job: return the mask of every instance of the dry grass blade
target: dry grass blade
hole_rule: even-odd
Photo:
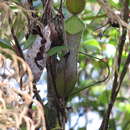
[[[33,99],[33,83],[32,85],[33,78],[32,73],[28,65],[19,57],[15,55],[15,53],[7,49],[0,48],[0,62],[1,60],[0,69],[0,129],[14,129],[25,128],[28,130],[35,130],[36,128],[40,128],[44,130],[46,130],[45,126],[45,122],[43,109],[41,105],[38,101]],[[30,104],[32,104],[32,107],[30,107]]]

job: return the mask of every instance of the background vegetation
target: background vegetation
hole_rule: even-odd
[[[130,74],[129,70],[130,54],[130,28],[129,24],[130,16],[130,0],[106,0],[106,3],[102,0],[86,0],[86,4],[85,8],[82,13],[78,15],[78,16],[85,25],[81,40],[78,56],[78,78],[75,87],[74,96],[69,98],[68,102],[66,106],[67,110],[66,109],[68,119],[66,125],[66,129],[77,130],[98,130],[100,127],[100,130],[130,130],[130,97],[129,78]],[[35,58],[38,48],[35,46],[39,46],[38,33],[35,29],[35,25],[43,26],[39,22],[39,18],[41,18],[43,14],[43,4],[44,0],[43,1],[37,0],[28,0],[27,4],[26,1],[22,0],[9,0],[5,1],[0,1],[0,47],[10,49],[27,62],[30,66],[34,63],[25,58],[29,57]],[[33,72],[34,80],[33,84],[37,83],[41,74],[43,70],[37,71],[36,68]],[[35,97],[42,105],[46,105],[45,104],[42,98],[41,98],[35,85],[34,84],[34,89]],[[66,8],[64,1],[63,2],[63,14],[66,19],[71,16],[71,15]],[[54,11],[58,10],[61,0],[56,0],[58,1],[53,1],[53,7]],[[52,55],[60,51],[65,48],[56,48],[48,54],[52,56]],[[47,82],[46,78],[40,80],[43,80]],[[36,16],[32,16],[33,12]],[[46,73],[44,70],[44,75]],[[46,116],[46,110],[45,113]]]

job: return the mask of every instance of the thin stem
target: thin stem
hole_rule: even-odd
[[[72,92],[71,96],[73,96],[82,91],[86,89],[96,85],[105,81],[109,78],[110,72],[109,65],[101,59],[97,57],[90,55],[84,52],[78,52],[84,55],[92,58],[95,59],[99,60],[101,62],[106,65],[108,72],[107,76],[103,79],[90,84],[84,87],[80,88],[73,92]]]

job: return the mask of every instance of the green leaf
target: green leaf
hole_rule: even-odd
[[[76,16],[73,16],[69,18],[65,21],[65,31],[69,33],[70,34],[76,34],[83,31],[85,27],[83,22]]]
[[[23,43],[25,40],[25,34],[26,33],[23,32],[19,33],[19,35],[17,35],[18,41],[21,43],[19,44],[23,44]]]
[[[23,49],[26,49],[30,47],[30,45],[31,47],[34,42],[36,38],[36,35],[29,35],[29,37],[26,41],[22,43],[24,45]]]
[[[8,41],[1,39],[0,40],[0,46],[4,48],[12,49],[11,45]]]
[[[12,25],[14,29],[16,36],[18,37],[21,33],[22,32],[26,29],[25,28],[26,24],[27,26],[26,19],[23,13],[20,13],[20,12],[18,8],[17,7],[14,11],[18,12],[16,13],[18,14],[14,16],[13,23]]]
[[[13,2],[21,2],[21,0],[13,0]]]
[[[78,129],[80,130],[86,130],[86,128],[84,127],[80,128]]]
[[[128,98],[124,97],[117,97],[116,100],[118,101],[125,102],[123,101],[128,101]]]
[[[120,8],[122,3],[122,2],[117,1],[119,0],[109,0],[109,2],[111,5],[112,6],[116,8]]]
[[[99,99],[98,101],[103,104],[107,104],[109,100],[110,92],[111,91],[105,91],[99,96],[98,100]]]
[[[121,102],[118,104],[117,105],[117,106],[121,112],[126,112],[130,113],[130,104],[129,103]]]
[[[88,50],[90,49],[91,50],[101,50],[101,49],[100,45],[98,41],[94,39],[90,39],[92,40],[87,40],[83,42],[83,43]]]
[[[51,56],[57,53],[67,49],[67,47],[65,46],[58,46],[51,48],[48,52],[48,56]]]

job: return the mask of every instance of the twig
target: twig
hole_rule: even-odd
[[[107,2],[104,2],[104,0],[97,0],[98,2],[106,13],[109,18],[113,20],[111,21],[117,21],[119,25],[128,29],[129,31],[130,29],[130,25],[128,25],[126,21],[122,20],[119,15],[115,14],[113,10],[111,8]],[[128,4],[129,6],[129,1]],[[128,1],[130,0],[126,0]]]
[[[41,0],[43,7],[44,7],[47,0]]]
[[[28,4],[30,5],[30,8],[32,8],[33,2],[32,0],[28,0]]]
[[[123,80],[128,68],[128,66],[130,62],[129,57],[130,59],[130,53],[129,53],[126,61],[122,71],[120,75],[119,76],[121,62],[122,58],[122,54],[124,45],[125,43],[127,31],[125,27],[123,25],[122,36],[121,35],[120,39],[117,50],[118,51],[117,60],[116,66],[117,68],[115,71],[113,84],[112,89],[112,91],[110,101],[108,105],[108,108],[103,118],[103,120],[100,127],[100,130],[107,130],[108,128],[108,126],[110,115],[111,112],[117,96],[121,86]],[[128,2],[129,4],[128,0],[125,0],[124,4],[123,13],[123,18],[126,23],[128,19],[128,11],[129,13],[128,4],[129,6]],[[99,1],[101,0],[97,0]]]
[[[84,20],[95,20],[101,18],[107,17],[106,14],[101,14],[103,15],[90,16],[82,16],[81,19]]]
[[[25,59],[23,53],[22,49],[21,48],[18,40],[14,32],[14,29],[12,25],[11,28],[11,30],[12,36],[15,42],[15,46],[14,44],[13,47],[18,55],[22,58]],[[10,16],[9,19],[9,23],[11,26],[12,23]]]
[[[14,29],[12,25],[11,30],[12,36],[15,42],[15,45],[13,46],[15,50],[18,55],[19,56],[24,60],[25,60],[23,52],[21,48],[18,40],[14,32]],[[44,105],[42,99],[39,94],[35,85],[33,85],[34,98],[35,96],[38,102],[39,101],[43,108],[44,111]],[[10,25],[12,23],[10,17],[9,20]],[[34,82],[35,82],[35,81],[34,80]]]
[[[52,0],[46,0],[43,12],[42,21],[44,25],[48,25],[46,24],[50,23],[52,16]]]
[[[59,11],[62,12],[63,0],[60,0],[60,4]]]
[[[130,64],[130,51],[129,53],[124,66],[122,71],[119,77],[119,84],[116,90],[115,96],[116,94],[116,97],[120,89],[121,84],[127,72],[129,64]]]

